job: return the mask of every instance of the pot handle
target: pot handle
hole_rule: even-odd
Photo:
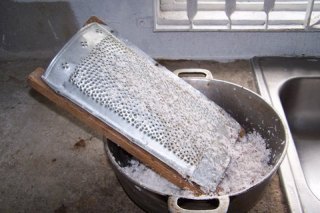
[[[226,213],[228,209],[230,201],[229,196],[221,196],[217,198],[212,199],[212,200],[216,199],[219,201],[219,205],[218,207],[214,209],[198,210],[191,210],[185,209],[179,206],[178,204],[178,200],[180,197],[173,196],[169,196],[168,201],[168,206],[169,212],[176,213],[190,213],[194,212],[201,213]],[[194,200],[195,202],[198,200]]]
[[[213,80],[213,78],[212,74],[209,70],[205,69],[195,68],[186,68],[184,69],[178,69],[173,71],[173,73],[177,75],[179,77],[183,77],[183,76],[187,77],[204,78],[209,80]]]

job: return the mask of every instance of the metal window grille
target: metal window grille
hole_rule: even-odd
[[[217,31],[222,30],[226,31],[233,30],[239,31],[244,30],[256,31],[299,30],[315,31],[320,29],[320,0],[154,0],[155,26],[155,31]]]

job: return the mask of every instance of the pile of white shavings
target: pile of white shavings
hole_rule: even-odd
[[[254,131],[254,132],[248,134],[239,141],[232,144],[228,147],[231,161],[226,171],[225,176],[219,185],[217,190],[214,194],[220,195],[236,193],[253,185],[259,181],[269,172],[270,172],[273,166],[268,165],[270,158],[270,150],[266,149],[266,145],[265,141],[260,134]],[[138,161],[133,159],[132,158],[130,166],[120,168],[123,172],[144,186],[153,190],[163,192],[161,193],[172,195],[172,194],[187,197],[193,194],[189,191],[182,190],[159,175]]]
[[[228,194],[240,191],[249,187],[253,185],[263,178],[274,166],[268,164],[271,154],[271,150],[266,148],[266,144],[264,139],[262,138],[260,134],[254,131],[255,132],[249,133],[240,140],[241,141],[236,142],[229,147],[228,146],[231,161],[226,171],[225,176],[223,180],[218,187],[222,190],[218,194]]]
[[[133,158],[130,162],[131,165],[126,167],[122,167],[121,170],[130,177],[143,185],[156,191],[160,191],[166,194],[172,195],[173,194],[181,194],[180,189],[180,188],[168,181],[164,178],[138,161],[134,159]],[[192,192],[184,191],[187,193],[191,193]]]

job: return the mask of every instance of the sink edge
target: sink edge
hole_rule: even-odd
[[[289,207],[291,212],[313,212],[320,208],[320,202],[311,191],[306,181],[292,136],[289,127],[281,101],[279,95],[279,91],[283,84],[287,81],[294,78],[303,77],[320,77],[320,70],[318,75],[314,75],[314,73],[296,73],[293,75],[285,75],[288,73],[284,73],[284,75],[279,75],[283,77],[278,79],[274,82],[272,82],[272,89],[268,84],[264,71],[259,62],[261,58],[253,58],[251,61],[251,65],[255,74],[256,79],[258,88],[262,97],[273,106],[278,113],[281,118],[287,130],[289,142],[286,156],[280,167],[279,172],[281,181],[287,200]],[[285,72],[285,69],[280,69],[280,71]]]

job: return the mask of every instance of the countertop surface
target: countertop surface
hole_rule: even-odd
[[[137,212],[144,212],[129,199],[118,182],[105,155],[101,136],[56,106],[38,93],[30,89],[26,82],[26,76],[39,66],[46,67],[50,60],[17,60],[6,62],[0,62],[0,133],[1,137],[0,148],[0,212]],[[172,61],[160,60],[159,62],[170,70],[181,68],[204,68],[211,71],[214,78],[226,80],[239,84],[256,92],[255,80],[249,62],[244,60],[227,63],[220,63],[208,61]],[[288,212],[287,205],[281,189],[278,175],[275,175],[265,191],[261,200],[250,212]]]

